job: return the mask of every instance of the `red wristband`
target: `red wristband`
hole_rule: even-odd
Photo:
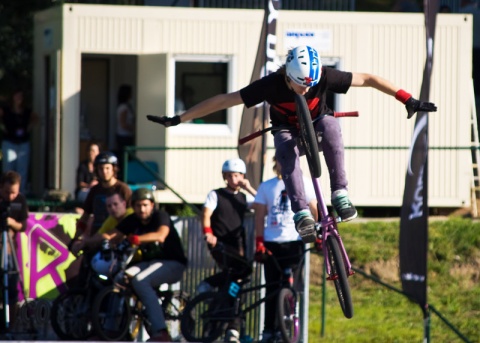
[[[409,100],[412,96],[411,94],[407,92],[402,89],[401,89],[396,92],[395,97],[397,100],[405,104],[407,100]]]
[[[140,240],[138,235],[130,235],[128,239],[131,244],[134,245],[139,246],[140,244]]]
[[[204,227],[203,229],[203,233],[206,234],[208,233],[213,234],[213,231],[211,227]]]

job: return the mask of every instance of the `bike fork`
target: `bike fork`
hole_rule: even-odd
[[[330,216],[325,219],[325,223],[322,219],[322,228],[325,227],[322,231],[322,248],[324,255],[324,260],[326,267],[327,274],[330,275],[326,278],[329,280],[335,280],[339,275],[332,275],[330,262],[328,257],[327,238],[331,235],[336,239],[339,244],[343,260],[344,266],[347,272],[348,276],[354,275],[354,271],[352,270],[352,266],[347,254],[340,235],[336,229],[332,228],[333,224],[332,221],[336,219]]]

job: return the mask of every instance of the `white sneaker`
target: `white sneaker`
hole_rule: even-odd
[[[238,331],[233,329],[228,329],[225,334],[225,337],[224,342],[231,342],[240,343],[240,335]]]

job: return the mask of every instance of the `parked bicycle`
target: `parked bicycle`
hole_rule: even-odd
[[[319,179],[321,175],[321,166],[318,147],[318,138],[314,129],[312,120],[309,109],[304,96],[295,93],[295,99],[299,133],[300,143],[304,150],[308,164],[318,204],[319,220],[310,234],[301,238],[306,243],[314,243],[318,238],[322,240],[321,249],[324,259],[327,275],[327,279],[333,281],[342,310],[346,318],[353,318],[353,307],[348,277],[354,274],[352,267],[337,227],[337,220],[333,214],[329,211],[321,188]],[[270,127],[253,133],[238,140],[240,145],[269,131],[276,131],[284,129],[291,129],[291,126],[281,127]],[[343,117],[358,116],[358,112],[335,112],[334,117]]]
[[[112,284],[111,278],[112,274],[118,270],[120,261],[122,258],[122,248],[116,250],[112,250],[107,246],[104,245],[101,251],[96,252],[93,256],[88,253],[84,252],[81,258],[81,271],[80,275],[84,278],[82,287],[75,287],[60,295],[55,299],[52,305],[51,316],[51,323],[54,331],[60,339],[67,340],[85,340],[92,334],[91,311],[91,307],[96,294],[102,289]]]
[[[233,270],[227,268],[227,279],[224,285],[215,291],[201,293],[188,302],[181,317],[181,331],[186,340],[192,342],[213,342],[223,333],[228,323],[237,318],[242,318],[240,337],[246,337],[245,319],[248,313],[258,307],[268,299],[276,297],[278,302],[277,324],[282,334],[283,342],[288,343],[295,343],[299,341],[301,328],[300,305],[301,293],[297,284],[300,280],[299,275],[292,275],[292,268],[285,268],[283,272],[283,279],[269,283],[265,283],[254,286],[246,286],[250,282],[249,278],[238,280],[232,278]],[[229,251],[220,243],[214,249],[223,254],[225,259],[236,259],[240,262],[236,263],[237,267],[243,264],[243,269],[251,268],[253,261],[247,261],[243,258]],[[266,296],[247,305],[241,300],[248,295],[259,291],[271,285],[276,285],[276,291],[266,295]],[[272,255],[267,256],[273,260],[275,265],[281,270],[278,260]],[[242,272],[238,270],[234,271],[237,275]]]
[[[144,305],[138,298],[126,275],[122,284],[114,284],[101,290],[95,298],[92,307],[92,322],[94,332],[103,340],[109,341],[130,340],[136,341],[143,327],[149,332],[149,324],[144,313]],[[189,297],[187,293],[179,290],[163,290],[161,286],[157,291],[158,298],[161,303],[168,329],[174,341],[181,341],[180,326],[180,316],[188,301]],[[134,255],[136,251],[136,248],[131,247],[127,240],[128,247],[128,255],[123,262],[120,269],[117,273],[123,275]]]

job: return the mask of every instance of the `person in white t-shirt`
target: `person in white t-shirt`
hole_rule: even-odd
[[[292,268],[293,272],[302,267],[301,262],[305,248],[304,244],[295,228],[295,224],[293,219],[294,213],[291,208],[291,204],[281,174],[281,167],[274,157],[274,165],[273,169],[277,176],[260,184],[252,207],[255,211],[256,253],[256,261],[264,263],[265,282],[269,283],[282,278],[283,268]],[[275,315],[277,308],[277,299],[273,297],[265,302],[264,329],[261,342],[272,342],[276,339]],[[317,202],[312,182],[304,177],[305,195],[311,212],[317,219]],[[277,260],[282,270],[278,270],[272,259],[264,258],[267,251],[276,257],[283,257]],[[266,288],[267,293],[276,291],[276,285]]]

